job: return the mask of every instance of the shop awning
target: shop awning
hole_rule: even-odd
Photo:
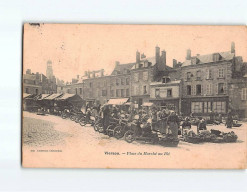
[[[58,100],[66,100],[76,95],[74,94],[64,93],[66,94],[64,94],[61,96],[56,99]]]
[[[27,98],[33,95],[31,94],[23,93],[23,99]]]
[[[153,104],[152,102],[144,102],[142,106],[150,107],[154,105]]]
[[[109,105],[122,105],[126,103],[129,99],[130,98],[120,98],[118,99],[108,99],[110,100],[106,103]]]
[[[44,98],[44,100],[54,100],[54,99],[59,97],[63,95],[64,94],[52,94]]]
[[[38,100],[42,100],[47,97],[51,95],[49,94],[42,94],[36,99]]]

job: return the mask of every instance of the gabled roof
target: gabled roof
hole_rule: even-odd
[[[116,65],[114,69],[111,74],[112,75],[116,75],[114,74],[115,72],[116,71],[121,73],[119,74],[123,74],[125,69],[129,70],[136,64],[134,63],[128,63],[126,64],[122,64]]]
[[[213,57],[214,54],[217,54],[215,53],[210,53],[212,54],[203,55],[195,56],[191,58],[196,58],[198,59],[198,63],[194,65],[203,64],[214,62]],[[222,58],[218,61],[227,60],[232,60],[234,57],[234,53],[232,53],[229,51],[227,52],[220,52],[218,53],[221,57]],[[182,67],[188,66],[192,65],[192,60],[185,60],[185,62],[183,62]]]

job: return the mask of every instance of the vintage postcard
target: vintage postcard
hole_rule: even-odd
[[[126,168],[171,169],[245,169],[247,161],[247,26],[197,26],[175,25],[114,25],[92,24],[48,24],[30,23],[24,24],[23,39],[22,113],[22,166],[36,168]]]

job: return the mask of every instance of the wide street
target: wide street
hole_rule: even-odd
[[[240,168],[246,165],[246,130],[247,124],[245,123],[240,127],[235,127],[231,129],[227,129],[224,125],[212,126],[208,126],[208,129],[216,129],[227,132],[234,131],[238,137],[237,143],[207,143],[193,144],[180,141],[178,147],[174,148],[166,147],[138,142],[128,143],[123,139],[118,140],[114,138],[94,131],[93,127],[89,125],[83,127],[69,119],[63,119],[59,116],[47,115],[45,116],[27,112],[23,112],[23,146],[22,150],[26,152],[23,159],[23,166],[28,167],[64,167],[115,168],[127,167],[132,168],[142,168],[146,167],[153,168],[198,168],[202,167],[225,168],[231,168],[236,167]]]

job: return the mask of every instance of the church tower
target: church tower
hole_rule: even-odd
[[[53,77],[52,61],[48,60],[47,63],[46,76],[48,79],[52,79]]]

